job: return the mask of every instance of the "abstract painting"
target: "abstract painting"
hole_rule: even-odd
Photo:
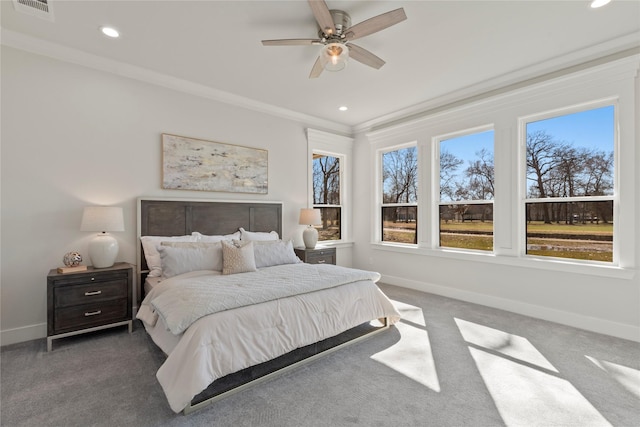
[[[162,134],[163,156],[163,188],[170,189],[266,194],[268,189],[268,150],[259,149],[167,134]]]

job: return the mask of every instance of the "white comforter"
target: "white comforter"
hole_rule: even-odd
[[[308,289],[303,294],[274,299],[267,298],[263,303],[242,306],[199,317],[187,328],[158,371],[157,377],[164,390],[171,408],[177,413],[185,408],[193,398],[215,380],[233,372],[270,360],[298,348],[338,334],[360,324],[376,318],[388,317],[392,323],[399,320],[399,315],[391,302],[377,287],[371,279],[359,280],[354,272],[359,270],[344,269],[354,279],[349,283],[342,285],[335,284],[316,291]],[[185,284],[186,278],[177,278],[180,280],[165,280],[146,297],[138,316],[144,323],[146,328],[168,327],[152,310],[152,301],[160,295],[169,294],[169,289],[178,289]],[[187,274],[193,279],[206,281],[207,272]],[[288,270],[274,267],[259,270],[259,276],[269,270]],[[295,270],[298,266],[308,270],[309,264],[297,264],[290,267]],[[330,271],[337,272],[341,267],[327,266]],[[245,273],[236,276],[252,275],[255,273]]]
[[[222,276],[210,275],[184,278],[179,276],[168,279],[153,291],[143,303],[145,309],[150,309],[162,318],[165,324],[173,334],[179,334],[185,331],[193,322],[206,315],[244,306],[257,304],[293,295],[302,294],[362,280],[378,281],[380,277],[379,273],[324,264],[316,265],[301,263],[274,266],[255,272]]]

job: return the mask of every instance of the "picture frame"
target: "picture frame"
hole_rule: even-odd
[[[259,194],[268,194],[268,150],[162,133],[162,188],[167,189]]]

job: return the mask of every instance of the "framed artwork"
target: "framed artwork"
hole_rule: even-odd
[[[163,172],[163,189],[193,190],[241,193],[267,194],[268,189],[268,154],[267,150],[222,143],[167,134],[162,134]]]

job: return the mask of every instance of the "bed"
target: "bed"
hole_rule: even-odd
[[[138,235],[141,243],[138,249],[137,316],[154,342],[168,356],[156,374],[172,410],[186,414],[265,379],[382,331],[399,320],[399,314],[391,302],[374,283],[381,277],[377,273],[331,265],[314,265],[302,263],[294,254],[291,241],[282,240],[282,203],[204,201],[200,200],[140,198],[138,202]]]

